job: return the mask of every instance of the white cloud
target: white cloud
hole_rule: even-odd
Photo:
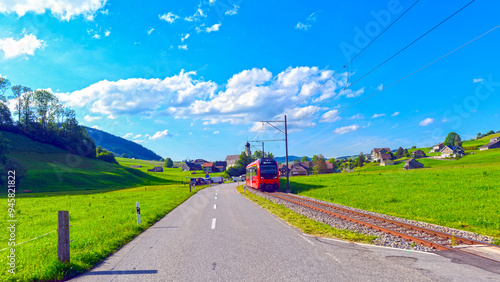
[[[312,25],[311,23],[316,21],[317,15],[316,17],[316,12],[314,12],[306,19],[306,23],[298,22],[295,27],[295,29],[307,31]]]
[[[237,13],[238,8],[239,10],[239,6],[235,4],[233,4],[233,9],[227,10],[225,13],[225,15],[230,15],[228,16],[234,15],[238,14]]]
[[[215,24],[210,27],[207,27],[205,30],[205,32],[210,33],[216,31],[218,31],[221,25],[220,21],[218,24]]]
[[[341,127],[334,130],[335,133],[338,134],[343,134],[355,131],[359,129],[360,127],[360,126],[356,124],[354,125]]]
[[[375,114],[370,118],[376,118],[385,116],[387,114]]]
[[[398,112],[396,112],[391,115],[392,117],[397,116],[401,113]]]
[[[99,130],[103,130],[97,125],[93,125],[95,126],[91,126],[91,128],[98,129]]]
[[[298,22],[295,27],[295,29],[307,31],[311,26],[310,24],[306,24],[299,22]]]
[[[156,29],[154,28],[150,28],[147,32],[148,36],[149,35]]]
[[[0,1],[0,13],[15,13],[20,17],[24,16],[27,12],[33,12],[37,14],[44,14],[47,10],[60,19],[68,21],[76,16],[83,15],[88,20],[93,20],[95,14],[105,6],[107,0],[42,0],[44,1],[36,0],[10,1]]]
[[[96,33],[96,35],[95,33],[92,37],[96,39],[100,39],[101,36],[100,35]]]
[[[106,30],[105,33],[105,37],[108,37],[110,35],[111,31],[110,30]]]
[[[336,109],[335,109],[327,112],[322,115],[321,120],[323,122],[335,122],[342,119],[338,114],[338,110]]]
[[[185,44],[183,45],[178,45],[178,49],[187,50],[188,50],[188,46]]]
[[[102,119],[103,118],[98,116],[94,117],[89,115],[86,115],[84,118],[85,121],[88,122],[93,122],[93,121]]]
[[[153,136],[149,137],[150,140],[157,140],[162,139],[162,138],[171,136],[171,135],[168,130],[163,130],[165,131],[160,131],[156,132]]]
[[[182,72],[177,75],[163,79],[148,79],[134,78],[116,81],[103,80],[80,90],[69,93],[56,93],[58,97],[70,107],[86,108],[92,113],[109,116],[118,117],[125,114],[130,115],[160,116],[165,115],[172,116],[177,119],[199,119],[206,126],[222,123],[241,124],[250,124],[254,121],[272,119],[286,111],[291,110],[287,113],[290,125],[297,129],[314,126],[318,118],[331,109],[318,107],[321,102],[331,98],[340,99],[343,95],[337,94],[345,85],[344,75],[336,76],[329,80],[332,74],[331,70],[321,70],[316,67],[290,67],[276,75],[265,69],[251,69],[235,74],[227,80],[227,84],[220,86],[213,82],[194,79],[195,72]],[[308,105],[295,106],[304,100],[314,86],[324,84],[324,86],[318,89],[311,98],[316,100],[308,100]]]
[[[123,136],[121,137],[125,139],[126,139],[131,137],[135,134],[131,133],[128,133]]]
[[[190,37],[190,34],[188,33],[184,35],[181,37],[181,42],[183,42]]]
[[[427,126],[431,124],[435,121],[433,118],[427,118],[423,120],[419,123],[419,126]]]
[[[377,88],[377,90],[381,91],[383,88],[383,84],[380,84]]]
[[[207,16],[201,8],[198,8],[195,13],[191,16],[185,17],[184,20],[190,22],[198,21],[202,18],[208,17]]]
[[[216,135],[220,133],[219,131],[212,132],[214,133],[212,134]]]
[[[37,39],[36,35],[30,34],[31,35],[25,34],[22,39],[16,40],[13,38],[8,38],[0,39],[0,50],[3,51],[5,59],[10,59],[26,55],[33,56],[36,50],[45,47],[46,43],[42,40]]]
[[[364,116],[359,113],[357,114],[352,116],[347,119],[353,120],[358,119],[364,119]]]
[[[170,12],[166,13],[168,14],[158,15],[160,20],[163,20],[170,23],[174,23],[176,19],[177,19],[180,17]]]
[[[482,83],[484,79],[482,78],[475,78],[474,80],[473,78],[473,83]]]
[[[137,134],[137,135],[132,138],[135,139],[142,137],[142,135],[141,134]]]

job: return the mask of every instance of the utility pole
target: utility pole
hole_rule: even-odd
[[[290,194],[291,191],[289,187],[289,177],[288,156],[288,148],[287,127],[287,117],[288,116],[284,115],[284,121],[262,121],[260,122],[265,123],[264,122],[270,125],[285,135],[285,139],[269,140],[264,140],[248,141],[251,142],[262,142],[262,147],[263,155],[265,154],[264,151],[264,142],[273,141],[285,141],[286,155],[286,175],[287,179],[286,192]],[[270,123],[284,123],[285,126],[284,131]]]

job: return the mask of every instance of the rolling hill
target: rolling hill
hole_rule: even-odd
[[[27,176],[19,182],[18,191],[29,190],[32,192],[56,192],[81,190],[112,189],[131,187],[148,183],[164,183],[165,181],[154,176],[139,170],[110,163],[95,159],[87,158],[72,154],[62,149],[50,145],[37,142],[27,137],[9,132],[0,131],[3,137],[9,140],[11,147],[8,157],[19,162],[25,168]]]
[[[100,146],[105,149],[112,152],[116,157],[120,157],[124,153],[128,155],[129,158],[132,158],[146,160],[153,160],[157,161],[163,158],[152,151],[146,148],[139,144],[111,134],[104,131],[92,128],[85,127],[88,133],[94,140],[97,146]]]

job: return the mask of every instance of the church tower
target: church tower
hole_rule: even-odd
[[[246,156],[251,156],[251,154],[250,145],[248,141],[247,142],[245,145],[245,152]]]

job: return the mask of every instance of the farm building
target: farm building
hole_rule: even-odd
[[[300,163],[294,163],[291,168],[290,170],[290,174],[288,175],[292,176],[309,175],[308,168],[307,168]]]
[[[227,155],[225,159],[227,169],[228,168],[236,165],[236,163],[239,159],[239,156],[241,155]]]
[[[201,165],[198,165],[194,163],[188,162],[187,162],[182,165],[182,171],[191,171],[202,170],[202,169]]]
[[[456,157],[461,157],[464,155],[464,151],[461,147],[457,146],[445,146],[441,151],[441,158]]]
[[[423,164],[417,161],[413,158],[407,160],[403,168],[406,170],[413,169],[423,168],[424,166]]]
[[[202,159],[197,159],[193,161],[193,163],[201,166],[202,165],[205,163],[207,163],[207,161]]]
[[[429,151],[432,153],[436,152],[440,152],[444,147],[444,143],[440,143],[438,144],[433,146],[431,150]]]
[[[381,156],[386,154],[387,153],[391,151],[390,148],[374,148],[371,153],[371,157],[372,161],[380,161],[382,157]]]
[[[421,150],[418,150],[414,151],[410,154],[415,158],[419,158],[424,157],[426,156],[425,152],[424,152]]]
[[[385,153],[380,155],[381,157],[380,162],[380,166],[394,165],[394,161],[392,160],[391,155],[387,154],[386,155]]]
[[[487,150],[491,149],[500,148],[500,137],[494,137],[496,138],[491,138],[490,142],[487,144],[481,147],[480,146],[480,151]]]
[[[161,167],[154,167],[153,169],[149,169],[146,171],[155,172],[163,172],[163,168]]]

